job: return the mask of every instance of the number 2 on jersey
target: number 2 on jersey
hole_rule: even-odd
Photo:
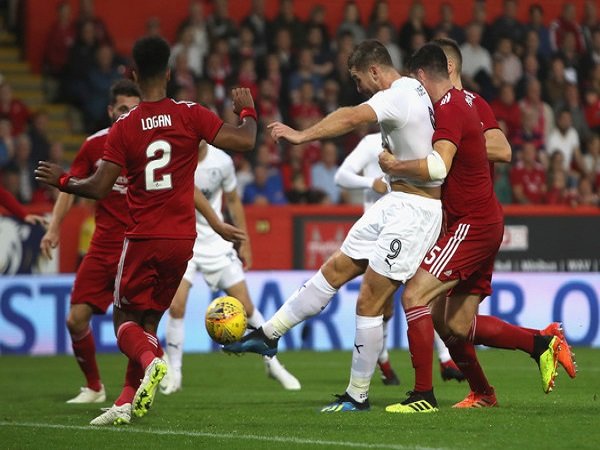
[[[160,151],[162,151],[162,156],[155,160],[150,161],[145,168],[145,173],[146,191],[160,190],[171,189],[172,185],[171,174],[165,174],[159,179],[155,179],[155,170],[163,168],[169,164],[171,157],[171,146],[166,140],[158,140],[153,142],[147,147],[146,154],[147,158],[152,158]]]

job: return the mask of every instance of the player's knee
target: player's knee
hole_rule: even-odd
[[[423,305],[427,304],[422,302],[422,297],[417,289],[413,287],[410,284],[406,286],[402,296],[402,304],[405,310],[416,307],[421,306],[425,306]]]
[[[455,337],[462,340],[467,340],[470,328],[470,324],[465,324],[460,321],[454,320],[455,321],[450,321],[446,323],[446,333],[439,333],[441,337],[443,335],[450,334]]]
[[[66,320],[66,325],[71,335],[76,335],[81,333],[86,330],[89,326],[89,321],[71,312],[68,316]]]

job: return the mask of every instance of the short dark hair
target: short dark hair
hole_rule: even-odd
[[[115,105],[117,100],[117,96],[136,97],[141,98],[141,94],[137,85],[132,81],[128,79],[122,79],[117,81],[111,86],[110,93],[110,99],[109,101],[110,105]]]
[[[136,70],[139,79],[144,80],[151,79],[163,75],[167,72],[170,53],[170,46],[162,37],[151,36],[144,37],[136,41],[132,52]]]
[[[357,45],[348,59],[348,68],[351,69],[353,68],[359,71],[364,71],[370,66],[376,64],[384,66],[394,67],[389,53],[384,45],[380,42],[374,39],[368,39]]]
[[[410,73],[414,73],[421,69],[429,75],[442,79],[449,79],[447,64],[447,59],[445,54],[441,47],[435,44],[428,43],[415,52],[408,61],[408,69]]]
[[[438,38],[431,41],[434,44],[440,46],[446,55],[451,57],[456,63],[456,70],[459,75],[462,71],[462,56],[460,48],[455,40],[448,38]]]

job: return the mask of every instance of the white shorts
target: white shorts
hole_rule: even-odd
[[[197,272],[201,272],[210,289],[213,291],[225,290],[238,283],[245,280],[245,275],[243,269],[243,265],[231,243],[216,235],[208,240],[196,241],[194,245],[193,256],[189,261],[183,277],[188,283],[193,284]]]
[[[393,280],[405,282],[414,275],[424,257],[439,237],[442,223],[442,208],[440,200],[429,199],[421,196],[392,191],[381,198],[353,225],[341,247],[341,251],[352,259],[368,259],[370,267],[379,274]]]

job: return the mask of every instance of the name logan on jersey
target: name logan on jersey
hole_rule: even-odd
[[[172,122],[170,114],[162,114],[154,116],[142,118],[141,121],[142,126],[142,130],[145,131],[160,127],[172,126]]]

